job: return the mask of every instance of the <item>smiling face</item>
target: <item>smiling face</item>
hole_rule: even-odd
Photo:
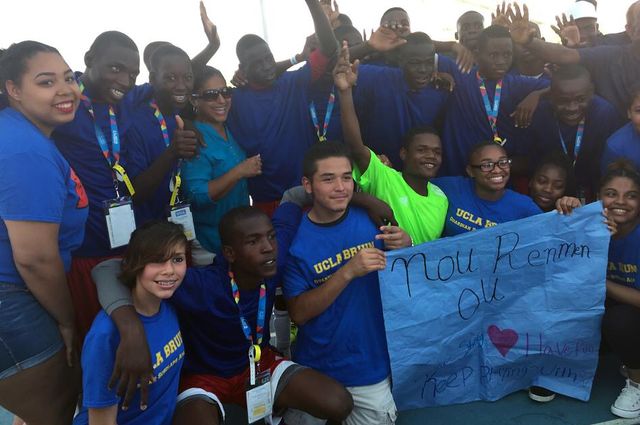
[[[187,267],[186,260],[186,247],[183,243],[175,245],[171,248],[169,258],[163,262],[151,263],[147,263],[137,278],[135,290],[137,294],[141,295],[152,296],[160,300],[170,298],[180,285],[185,276]]]
[[[428,86],[434,70],[435,62],[435,52],[433,44],[427,43],[415,43],[417,44],[406,45],[401,48],[400,61],[400,66],[403,71],[405,80],[411,89],[418,90]]]
[[[333,221],[338,219],[346,210],[353,195],[354,187],[354,182],[352,176],[352,168],[350,160],[345,157],[331,157],[322,159],[316,161],[316,169],[311,178],[303,177],[303,185],[306,191],[313,196],[313,206],[312,211],[315,217],[321,218],[324,221]]]
[[[479,45],[477,57],[478,69],[482,77],[492,80],[497,80],[502,78],[508,71],[511,67],[513,59],[513,44],[511,38],[488,38],[485,43]]]
[[[197,119],[201,121],[212,123],[225,123],[227,119],[232,102],[231,92],[229,91],[226,98],[221,90],[226,88],[226,81],[220,75],[214,75],[205,81],[196,93],[198,97],[195,101],[197,109]],[[215,93],[219,93],[216,97]]]
[[[567,182],[567,175],[565,170],[556,165],[549,164],[540,168],[534,175],[529,184],[530,190],[530,196],[539,207],[544,211],[550,211],[554,209],[557,199],[561,198],[565,193]]]
[[[87,66],[86,75],[87,81],[95,92],[92,95],[94,101],[116,104],[134,87],[136,79],[139,73],[139,53],[135,50],[121,46],[114,45],[108,47],[98,55],[88,54],[85,57],[85,62]]]
[[[234,273],[253,278],[256,281],[275,276],[277,269],[277,261],[278,249],[275,230],[269,218],[265,214],[237,220],[234,226],[234,235],[231,244],[223,246],[223,252],[225,257],[233,267]]]
[[[13,106],[42,131],[46,136],[50,135],[54,128],[73,120],[79,103],[80,93],[72,71],[61,56],[57,53],[47,52],[40,52],[28,59],[26,69],[19,81],[7,81],[5,89]]]
[[[154,88],[156,99],[162,110],[163,108],[174,111],[183,109],[187,103],[193,90],[194,79],[190,59],[181,55],[168,55],[160,60],[158,66],[158,70],[150,75],[150,81]]]
[[[509,160],[506,151],[500,146],[496,144],[494,145],[484,146],[475,152],[470,159],[470,163],[467,167],[467,174],[474,179],[477,191],[488,193],[494,193],[504,191],[510,176],[510,164],[504,163]],[[493,169],[489,170],[483,170],[479,167],[488,167],[489,163],[493,163]],[[497,164],[501,161],[504,165],[501,167]]]
[[[582,76],[577,78],[564,80],[553,83],[551,89],[551,102],[557,118],[566,125],[573,126],[577,126],[585,116],[590,103],[593,97],[594,88],[589,78],[585,76]]]
[[[440,138],[434,134],[423,133],[415,135],[407,147],[403,147],[400,153],[400,156],[404,163],[403,173],[423,179],[429,179],[436,176],[442,161],[442,148]]]
[[[632,226],[638,221],[640,212],[640,189],[636,183],[630,178],[626,177],[614,177],[604,184],[599,193],[599,197],[603,203],[604,208],[608,209],[610,217],[618,224],[619,229]]]

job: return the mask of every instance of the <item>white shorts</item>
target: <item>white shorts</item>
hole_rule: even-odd
[[[376,384],[365,386],[345,387],[351,394],[353,399],[354,407],[351,413],[343,423],[345,425],[394,425],[397,417],[397,409],[391,393],[390,378],[386,379]],[[286,422],[303,425],[321,425],[326,423],[326,420],[316,418],[304,412],[289,409],[285,415]]]
[[[286,360],[278,364],[273,371],[270,381],[272,400],[276,400],[277,397],[283,389],[290,378],[298,371],[305,368],[291,361]],[[217,405],[221,413],[223,422],[226,414],[222,403],[216,395],[201,388],[190,388],[178,394],[177,405],[189,399],[198,398],[206,401],[212,404]],[[272,415],[264,419],[267,424],[278,425],[281,421],[283,417]],[[282,387],[278,387],[284,375],[284,378]]]

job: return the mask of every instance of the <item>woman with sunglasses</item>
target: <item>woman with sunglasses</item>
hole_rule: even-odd
[[[466,170],[469,178],[461,177],[445,177],[436,179],[432,182],[443,190],[449,200],[449,204],[443,236],[452,236],[479,229],[492,227],[498,224],[531,216],[542,212],[532,199],[506,188],[510,175],[511,162],[504,148],[493,141],[479,143],[471,150]]]
[[[194,246],[194,260],[195,264],[210,263],[211,256],[201,258],[198,244],[209,253],[220,254],[221,246],[218,224],[222,216],[233,208],[249,205],[249,197],[247,179],[262,174],[262,163],[259,155],[248,158],[236,142],[226,126],[226,122],[232,102],[232,89],[226,85],[226,81],[220,71],[214,68],[207,66],[195,81],[192,102],[195,113],[195,126],[202,136],[206,145],[202,148],[198,157],[184,164],[183,174],[186,191],[191,203],[197,240]]]

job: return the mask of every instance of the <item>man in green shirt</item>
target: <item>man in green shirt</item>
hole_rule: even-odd
[[[416,245],[439,238],[443,229],[448,206],[446,195],[435,185],[428,180],[436,176],[442,160],[442,148],[440,139],[435,130],[427,127],[412,129],[405,137],[400,156],[404,163],[402,173],[383,164],[378,158],[363,142],[353,101],[352,88],[356,83],[358,62],[350,65],[348,48],[344,47],[334,70],[334,83],[339,93],[344,140],[350,148],[355,162],[354,178],[364,191],[388,203],[392,209],[400,227],[407,231]]]

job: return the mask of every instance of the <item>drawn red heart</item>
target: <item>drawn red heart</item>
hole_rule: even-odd
[[[501,330],[500,328],[494,325],[490,325],[488,329],[488,334],[489,338],[493,344],[503,357],[505,357],[512,347],[517,343],[518,339],[518,334],[514,330],[510,329]]]

